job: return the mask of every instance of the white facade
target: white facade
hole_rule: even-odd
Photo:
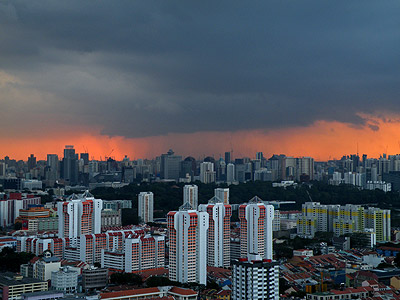
[[[79,236],[83,234],[97,234],[101,232],[101,212],[103,208],[103,203],[101,199],[96,199],[89,193],[87,192],[78,196],[73,194],[66,202],[57,202],[58,228],[58,236],[62,238],[65,237],[71,239],[71,244],[76,244]]]
[[[141,192],[138,197],[138,215],[143,223],[153,222],[154,201],[154,194],[151,192]]]
[[[78,282],[78,271],[74,269],[76,268],[67,267],[63,267],[58,270],[51,273],[51,283],[52,289],[59,290],[57,291],[62,291],[67,294],[72,294],[76,292],[77,292]]]
[[[198,187],[195,185],[185,185],[183,191],[183,204],[185,203],[189,203],[192,207],[192,208],[196,210],[198,206]]]
[[[246,257],[250,254],[258,254],[267,259],[272,259],[273,222],[274,218],[274,207],[271,205],[264,205],[259,198],[255,197],[248,204],[244,204],[239,207],[239,217],[241,226],[240,233],[241,257]]]
[[[200,284],[207,284],[207,232],[209,225],[209,215],[205,212],[200,212],[191,209],[189,204],[185,205],[178,211],[168,213],[169,245],[169,276],[170,280],[177,281],[182,283],[191,282],[196,282]]]
[[[266,261],[259,255],[249,255],[246,259],[234,260],[232,267],[232,292],[231,296],[233,300],[261,299],[278,300],[279,298],[279,266],[277,262],[273,262],[270,260]]]
[[[229,188],[217,188],[213,191],[215,192],[215,197],[219,198],[223,203],[224,204],[229,204]]]
[[[201,204],[198,211],[207,212],[209,216],[209,224],[207,242],[207,263],[209,266],[229,268],[230,264],[230,218],[232,214],[232,210],[230,204],[218,203]],[[222,199],[218,198],[217,199],[222,201]]]

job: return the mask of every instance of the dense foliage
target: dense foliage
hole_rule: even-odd
[[[110,281],[112,284],[123,285],[128,285],[141,286],[143,282],[142,283],[142,278],[140,275],[129,273],[113,273],[110,277]]]
[[[0,271],[20,272],[20,265],[28,263],[34,256],[34,254],[30,253],[23,252],[19,253],[15,252],[16,251],[11,248],[5,247],[0,253]]]
[[[344,205],[349,203],[354,204],[373,204],[383,208],[400,209],[400,200],[399,193],[395,192],[385,192],[378,190],[371,191],[367,190],[361,190],[354,186],[346,185],[334,186],[321,182],[314,182],[308,186],[308,184],[300,185],[296,188],[291,187],[283,188],[273,188],[271,182],[265,182],[257,181],[228,186],[230,189],[230,204],[238,204],[246,202],[256,195],[266,201],[278,200],[283,201],[295,201],[295,204],[283,207],[286,209],[300,209],[302,204],[310,200],[327,204],[339,204]],[[129,199],[133,200],[133,208],[137,208],[137,198],[139,193],[145,191],[150,191],[154,193],[154,203],[155,217],[164,217],[168,211],[177,210],[182,203],[183,195],[183,188],[184,184],[166,183],[142,183],[140,184],[131,184],[120,189],[108,188],[96,188],[92,192],[96,197],[104,199]],[[196,181],[199,188],[199,204],[206,203],[214,194],[215,184],[204,184]]]

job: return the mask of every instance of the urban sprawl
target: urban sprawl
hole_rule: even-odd
[[[0,161],[0,299],[222,299],[313,299],[317,300],[340,299],[400,299],[400,205],[400,155],[385,155],[375,159],[355,154],[324,162],[316,162],[312,157],[291,157],[280,154],[266,158],[261,151],[254,157],[233,158],[232,151],[219,158],[209,157],[198,159],[177,155],[171,150],[154,159],[116,160],[111,155],[99,160],[89,159],[89,152],[76,154],[74,146],[65,146],[63,158],[49,153],[46,160],[37,160],[33,154],[25,161],[6,157]]]

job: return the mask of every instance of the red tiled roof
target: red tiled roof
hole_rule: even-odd
[[[179,287],[175,287],[175,286],[168,292],[173,293],[180,295],[197,295],[197,292],[193,291],[195,290],[181,288]]]
[[[129,290],[119,291],[103,293],[100,295],[100,299],[106,299],[124,296],[129,296],[145,294],[149,294],[160,293],[160,291],[157,287],[153,287],[151,288],[135,289]]]

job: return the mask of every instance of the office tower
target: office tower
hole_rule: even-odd
[[[216,177],[217,181],[220,181],[225,182],[226,180],[226,165],[225,161],[221,158],[217,161],[216,166]]]
[[[256,155],[256,159],[262,161],[264,159],[263,154],[263,152],[257,152]]]
[[[200,165],[200,181],[203,183],[210,183],[215,182],[216,178],[216,173],[214,170],[214,163],[210,162],[202,162]]]
[[[229,204],[229,188],[217,188],[214,190],[215,194],[214,195],[221,200],[223,204]]]
[[[190,157],[186,157],[181,163],[181,173],[180,177],[183,178],[185,178],[188,173],[193,181],[193,177],[196,175],[196,171],[197,165],[196,167],[196,162],[195,158],[188,156]]]
[[[231,163],[231,152],[225,152],[225,163],[227,164]]]
[[[77,195],[73,194],[66,199],[68,201],[58,202],[57,209],[58,219],[59,217],[58,236],[61,238],[67,237],[71,239],[71,243],[77,243],[78,237],[87,234],[99,234],[101,231],[101,213],[103,206],[102,199],[96,199],[87,191],[81,195]]]
[[[152,192],[141,192],[138,197],[138,215],[143,223],[153,222],[154,199],[154,196]]]
[[[168,154],[162,154],[161,157],[161,179],[172,179],[178,181],[179,179],[180,167],[182,159],[182,156],[178,156],[173,154],[175,153],[171,149],[166,153]]]
[[[262,299],[279,300],[279,263],[275,261],[271,261],[270,259],[263,259],[261,255],[250,254],[244,258],[233,261],[232,268],[232,292],[231,296],[233,300]]]
[[[62,161],[62,177],[66,182],[67,183],[71,185],[76,185],[78,181],[78,161],[77,156],[75,152],[74,146],[70,145],[66,145],[64,151],[64,157]]]
[[[47,154],[47,166],[50,167],[51,170],[56,170],[54,171],[58,172],[59,166],[59,162],[58,155],[56,154]]]
[[[231,163],[230,162],[227,166],[227,183],[231,183],[235,182],[235,165]]]
[[[30,170],[36,167],[36,158],[32,153],[29,158],[28,156],[28,170]]]
[[[196,282],[200,284],[207,284],[207,232],[209,225],[209,215],[205,212],[200,212],[193,210],[190,204],[186,203],[180,207],[179,211],[170,211],[167,216],[169,235],[169,279],[183,283],[190,282]]]
[[[373,230],[376,234],[376,242],[385,242],[391,240],[391,211],[374,207],[368,207],[365,211],[365,227]]]
[[[240,235],[241,257],[246,257],[250,254],[258,254],[267,259],[272,259],[272,223],[274,216],[274,208],[270,205],[265,205],[261,199],[256,196],[247,203],[240,205],[239,209],[240,229]]]
[[[183,191],[183,204],[188,203],[191,205],[194,210],[197,210],[198,204],[198,187],[195,185],[185,185]]]
[[[209,224],[207,242],[207,263],[209,266],[229,268],[230,264],[230,218],[232,214],[231,206],[227,203],[225,204],[221,198],[215,197],[209,200],[208,204],[203,204],[199,206],[199,211],[207,212],[209,216]]]
[[[80,153],[80,159],[84,161],[84,165],[88,165],[89,161],[89,153]]]

